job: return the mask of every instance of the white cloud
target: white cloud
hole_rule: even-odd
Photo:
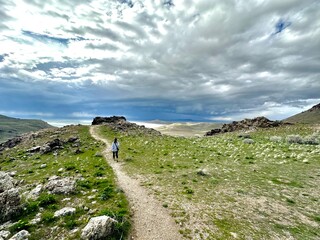
[[[116,104],[121,100],[122,108],[133,103],[141,111],[141,104],[150,112],[149,106],[160,105],[159,109],[166,108],[181,114],[200,115],[205,119],[226,119],[253,116],[259,114],[267,115],[273,118],[278,118],[300,110],[293,106],[296,102],[319,98],[320,56],[317,50],[320,39],[320,3],[316,0],[297,1],[228,0],[224,1],[190,0],[173,1],[175,6],[164,6],[162,1],[146,1],[132,0],[132,4],[114,0],[72,1],[58,0],[53,2],[30,0],[4,1],[0,16],[0,83],[9,79],[29,84],[40,81],[45,92],[53,86],[56,91],[71,99],[81,97],[79,101],[73,100],[73,104],[83,101],[99,103],[107,100]],[[59,98],[54,105],[49,101],[52,106],[67,104],[63,98]],[[276,23],[285,22],[288,26],[277,31]],[[266,102],[276,104],[267,107]],[[2,95],[7,91],[0,88]]]

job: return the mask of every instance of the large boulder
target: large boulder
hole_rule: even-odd
[[[20,195],[18,191],[15,187],[13,178],[9,176],[10,175],[4,172],[0,172],[0,223],[7,221],[16,216],[19,214],[22,208],[20,201],[21,201]]]
[[[107,216],[97,216],[99,217],[95,217],[91,218],[89,222],[82,231],[81,235],[81,239],[88,240],[97,240],[108,239],[108,237],[112,234],[114,225],[117,221]]]
[[[62,178],[57,176],[54,176],[50,177],[48,182],[45,186],[45,190],[46,188],[50,193],[55,194],[70,194],[75,192],[76,188],[76,180],[75,180],[71,178]]]

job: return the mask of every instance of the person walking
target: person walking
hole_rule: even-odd
[[[118,161],[118,155],[120,143],[118,141],[116,137],[112,143],[111,150],[113,154],[113,159]]]

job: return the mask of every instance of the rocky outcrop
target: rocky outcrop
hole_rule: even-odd
[[[88,240],[97,240],[108,239],[110,236],[113,230],[114,224],[118,222],[117,221],[107,216],[100,216],[92,218],[91,218],[89,222],[86,226],[82,231],[81,235],[81,239]]]
[[[214,129],[206,133],[205,136],[210,136],[221,133],[231,132],[243,130],[248,130],[260,128],[270,128],[277,127],[286,124],[288,124],[281,121],[272,121],[264,117],[256,117],[258,118],[250,119],[245,119],[241,121],[232,121],[234,122],[228,124],[224,124],[221,129]]]
[[[30,235],[30,233],[29,232],[25,230],[21,230],[21,231],[17,233],[8,240],[27,240]]]
[[[155,129],[149,128],[144,127],[146,126],[140,125],[126,121],[125,117],[118,117],[114,116],[112,117],[108,117],[104,118],[98,117],[94,118],[92,125],[104,124],[109,126],[110,127],[115,131],[117,131],[129,133],[141,133],[146,134],[161,135],[161,133]],[[105,120],[103,122],[102,118],[103,119]]]
[[[320,109],[320,103],[318,104],[313,106],[311,109],[307,110],[309,112],[319,111]]]
[[[9,139],[9,140],[5,142],[0,144],[0,152],[7,148],[12,148],[16,146],[17,145],[22,142],[23,138],[24,137],[14,137],[16,138]]]
[[[13,178],[9,176],[10,175],[4,172],[0,172],[0,223],[7,221],[16,216],[20,213],[21,209],[22,209],[20,201],[21,201],[19,193],[15,186]]]
[[[64,142],[61,140],[59,139],[55,139],[52,141],[47,142],[44,146],[42,146],[40,150],[42,154],[47,154],[45,153],[53,152],[55,150],[59,149],[63,149]]]
[[[75,192],[76,188],[76,182],[74,179],[68,178],[61,178],[57,176],[54,176],[50,177],[48,182],[45,186],[45,190],[46,188],[50,193],[55,194],[70,194]]]
[[[111,117],[95,117],[93,120],[92,125],[100,125],[106,123],[114,123],[125,122],[126,120],[126,118],[122,116],[113,116]]]

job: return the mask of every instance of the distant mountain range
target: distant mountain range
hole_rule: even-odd
[[[308,110],[295,115],[290,117],[286,119],[284,119],[284,121],[292,123],[297,123],[316,124],[320,124],[320,103]]]
[[[54,127],[50,125],[44,121],[40,120],[28,119],[21,119],[9,117],[2,115],[0,115],[0,143],[5,141],[16,136],[29,132],[47,128],[52,128]]]

